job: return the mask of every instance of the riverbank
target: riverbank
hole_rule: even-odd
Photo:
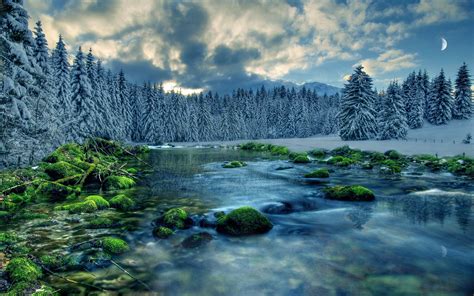
[[[319,136],[304,138],[264,139],[252,140],[252,141],[283,146],[288,147],[291,151],[300,152],[305,152],[316,148],[331,149],[347,145],[352,148],[370,151],[384,152],[388,150],[396,150],[405,155],[428,154],[443,156],[450,156],[461,155],[474,156],[474,141],[471,140],[471,144],[463,144],[462,141],[468,133],[474,134],[474,119],[468,120],[455,120],[444,126],[434,126],[427,123],[423,128],[414,130],[409,130],[407,140],[392,140],[378,141],[374,140],[360,141],[342,141],[337,135]],[[184,147],[207,146],[235,146],[244,143],[249,142],[249,140],[238,140],[234,141],[218,141],[185,143],[179,142],[171,144]]]

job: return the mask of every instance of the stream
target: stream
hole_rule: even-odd
[[[53,224],[36,219],[17,226],[22,234],[26,232],[36,250],[48,252],[106,234],[111,234],[124,238],[130,245],[131,251],[113,260],[144,284],[133,279],[115,265],[60,273],[65,277],[101,288],[113,294],[149,293],[147,286],[159,295],[443,295],[471,295],[474,291],[474,218],[472,211],[474,196],[474,183],[448,174],[413,174],[409,171],[398,178],[386,178],[373,171],[329,167],[334,170],[326,182],[302,178],[304,174],[325,165],[316,163],[300,165],[261,153],[229,149],[153,149],[146,160],[153,168],[149,174],[144,175],[136,187],[125,191],[140,203],[140,210],[122,214],[110,209],[100,215],[109,215],[121,220],[127,226],[116,229],[86,229],[80,224],[98,214],[70,215],[60,212],[51,212]],[[231,210],[246,205],[254,207],[267,215],[275,226],[268,234],[242,237],[232,237],[219,234],[213,228],[196,226],[178,231],[167,240],[159,240],[152,235],[153,221],[169,208],[182,206],[197,223],[204,217],[212,219],[214,212]],[[373,202],[344,202],[323,199],[322,190],[326,185],[360,184],[374,191],[377,199]],[[55,276],[49,276],[46,280],[55,288],[72,295],[87,294],[97,290],[91,287],[69,283]],[[187,236],[204,231],[210,233],[214,239],[201,247],[189,249],[179,245]],[[248,166],[241,168],[223,169],[223,161],[238,160],[247,162]]]

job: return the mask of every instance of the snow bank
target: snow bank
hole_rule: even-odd
[[[474,137],[474,118],[467,120],[454,120],[445,125],[439,126],[435,126],[425,123],[424,127],[416,130],[409,130],[407,140],[392,140],[378,141],[374,140],[360,141],[342,141],[339,137],[334,135],[326,136],[318,136],[306,138],[270,139],[265,139],[251,140],[260,142],[286,146],[293,151],[299,152],[308,151],[317,148],[333,149],[345,145],[358,149],[383,152],[390,149],[394,149],[404,154],[410,155],[419,154],[436,154],[439,156],[450,156],[464,154],[474,157],[474,143],[468,144],[462,144],[462,139],[464,139],[467,133],[471,133]],[[228,146],[248,142],[249,140],[238,140],[236,141],[228,141],[200,142],[199,145],[213,146],[217,145]],[[195,143],[174,143],[189,147],[197,145]]]

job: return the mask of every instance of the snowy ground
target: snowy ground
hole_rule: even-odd
[[[345,145],[358,149],[384,152],[390,149],[394,149],[408,155],[428,153],[443,156],[449,156],[463,154],[474,156],[474,138],[470,144],[462,144],[462,140],[469,133],[474,136],[474,118],[467,120],[453,120],[448,125],[442,126],[434,126],[426,123],[423,128],[415,130],[409,130],[407,140],[397,140],[377,141],[373,140],[363,141],[343,141],[337,136],[318,136],[307,138],[267,139],[251,140],[261,142],[287,146],[290,150],[299,152],[306,151],[316,148],[322,148],[331,149]],[[182,146],[211,145],[234,145],[247,142],[250,140],[239,140],[235,141],[221,141],[190,143],[174,143],[172,144]]]

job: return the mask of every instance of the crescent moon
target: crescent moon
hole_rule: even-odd
[[[441,251],[442,257],[446,257],[448,252],[446,247],[442,245],[441,247]]]
[[[448,44],[446,39],[445,38],[441,38],[442,42],[441,51],[443,51],[447,48]]]

